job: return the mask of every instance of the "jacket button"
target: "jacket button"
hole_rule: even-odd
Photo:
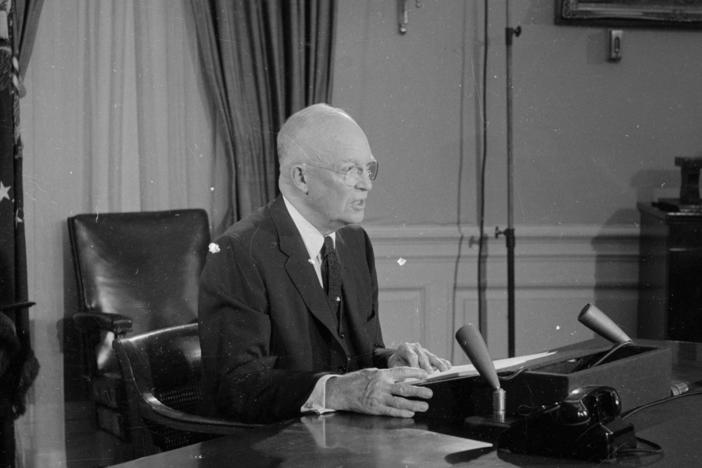
[[[339,331],[341,332],[339,332],[339,336],[342,340],[343,338],[344,340],[345,336],[344,332]]]

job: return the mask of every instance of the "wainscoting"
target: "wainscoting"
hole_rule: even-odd
[[[586,303],[596,304],[631,336],[635,336],[638,295],[638,226],[569,226],[516,227],[515,278],[516,354],[524,354],[536,352],[592,338],[593,334],[576,320],[579,312]],[[468,321],[478,325],[478,231],[474,228],[450,226],[366,226],[374,245],[380,288],[380,314],[387,346],[404,341],[418,341],[438,354],[449,357],[457,364],[468,362],[453,338],[453,332]],[[507,356],[507,259],[504,237],[497,238],[486,228],[489,238],[486,242],[487,259],[484,266],[486,330],[486,340],[494,358]]]

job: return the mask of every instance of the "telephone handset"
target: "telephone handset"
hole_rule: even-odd
[[[558,417],[563,424],[574,424],[593,423],[600,422],[604,423],[612,420],[621,413],[621,402],[618,394],[612,387],[584,387],[573,390],[559,405],[558,411]]]
[[[621,402],[618,394],[614,388],[603,386],[589,386],[573,390],[564,400],[553,405],[534,411],[513,423],[510,428],[501,434],[498,443],[499,449],[517,453],[535,454],[600,461],[613,457],[621,447],[635,447],[636,443],[633,426],[623,421],[619,415],[621,411]]]

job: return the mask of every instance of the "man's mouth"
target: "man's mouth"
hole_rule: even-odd
[[[354,200],[351,204],[353,208],[358,209],[364,209],[366,201],[365,199],[362,199],[358,200]]]

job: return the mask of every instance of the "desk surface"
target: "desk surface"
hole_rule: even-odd
[[[443,428],[438,432],[425,424],[411,419],[399,419],[343,413],[335,413],[323,416],[306,416],[285,425],[254,429],[242,436],[228,436],[127,462],[118,466],[124,468],[133,468],[159,466],[180,467],[199,467],[244,466],[261,467],[284,466],[353,466],[364,467],[407,466],[444,466],[465,465],[476,466],[598,466],[585,462],[512,454],[486,447],[481,448],[472,441],[460,436],[461,428]],[[656,443],[663,448],[663,454],[620,459],[618,463],[608,463],[602,466],[702,466],[702,444],[699,439],[702,428],[702,395],[692,395],[658,405],[635,414],[628,421],[633,423],[637,436]],[[702,344],[671,342],[665,344],[672,349],[674,378],[692,382],[702,381]]]

